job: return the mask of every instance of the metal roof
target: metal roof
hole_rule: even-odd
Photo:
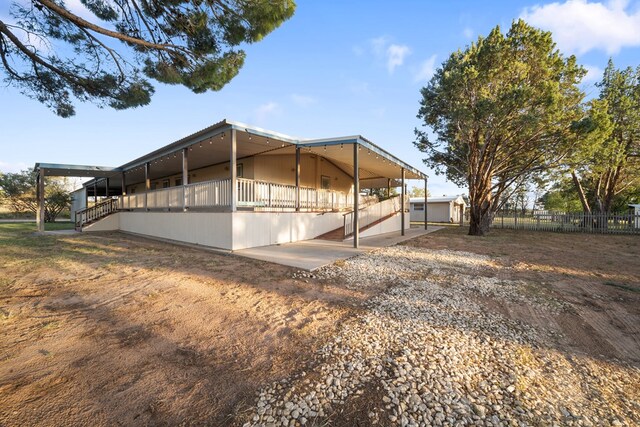
[[[302,139],[242,123],[225,119],[205,128],[115,168],[93,166],[55,165],[62,176],[85,176],[97,178],[114,178],[113,185],[119,180],[119,172],[128,172],[127,182],[135,182],[143,179],[143,165],[148,162],[153,163],[152,174],[174,174],[181,170],[181,160],[178,154],[182,149],[187,148],[194,153],[189,155],[189,167],[194,169],[229,161],[228,147],[229,131],[234,128],[237,132],[237,157],[240,159],[260,154],[294,154],[296,145],[328,159],[349,175],[353,175],[353,143],[359,146],[360,179],[390,178],[398,180],[401,176],[401,168],[405,168],[406,179],[428,179],[427,175],[376,145],[361,135],[319,139]],[[35,167],[51,168],[39,163]],[[85,183],[85,186],[93,185],[93,180]],[[71,173],[86,173],[86,175],[75,175]],[[347,144],[352,149],[344,149]]]

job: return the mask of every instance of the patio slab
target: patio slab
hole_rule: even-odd
[[[401,236],[398,231],[360,239],[360,248],[354,249],[352,240],[340,242],[316,239],[298,242],[252,248],[234,251],[234,254],[254,259],[281,264],[306,270],[312,271],[341,259],[346,259],[375,249],[394,245],[407,240],[439,230],[444,227],[430,226],[427,231],[422,228],[413,228],[406,230],[405,236]]]

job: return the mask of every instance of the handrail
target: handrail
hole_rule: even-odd
[[[358,228],[360,229],[369,225],[380,219],[403,210],[406,210],[406,204],[409,199],[407,195],[405,198],[404,203],[398,203],[401,196],[395,196],[381,202],[366,206],[358,210]],[[353,234],[354,232],[354,211],[343,214],[343,233],[345,238]],[[377,209],[374,213],[373,211]]]
[[[76,219],[75,223],[76,227],[82,227],[83,225],[104,217],[118,210],[118,199],[111,199],[98,203],[93,206],[76,211]]]

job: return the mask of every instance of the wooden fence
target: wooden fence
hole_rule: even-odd
[[[538,210],[524,213],[520,212],[498,212],[493,220],[492,228],[524,230],[568,232],[610,234],[640,234],[640,215],[611,213],[594,213],[590,214],[582,212],[561,212]]]

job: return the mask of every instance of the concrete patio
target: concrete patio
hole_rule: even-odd
[[[346,259],[378,248],[390,246],[442,229],[442,226],[431,226],[426,230],[422,227],[408,229],[403,237],[397,232],[388,233],[360,239],[360,248],[355,249],[351,239],[341,242],[317,239],[298,242],[252,248],[234,251],[234,254],[250,258],[294,267],[309,271],[312,271],[341,259]]]

